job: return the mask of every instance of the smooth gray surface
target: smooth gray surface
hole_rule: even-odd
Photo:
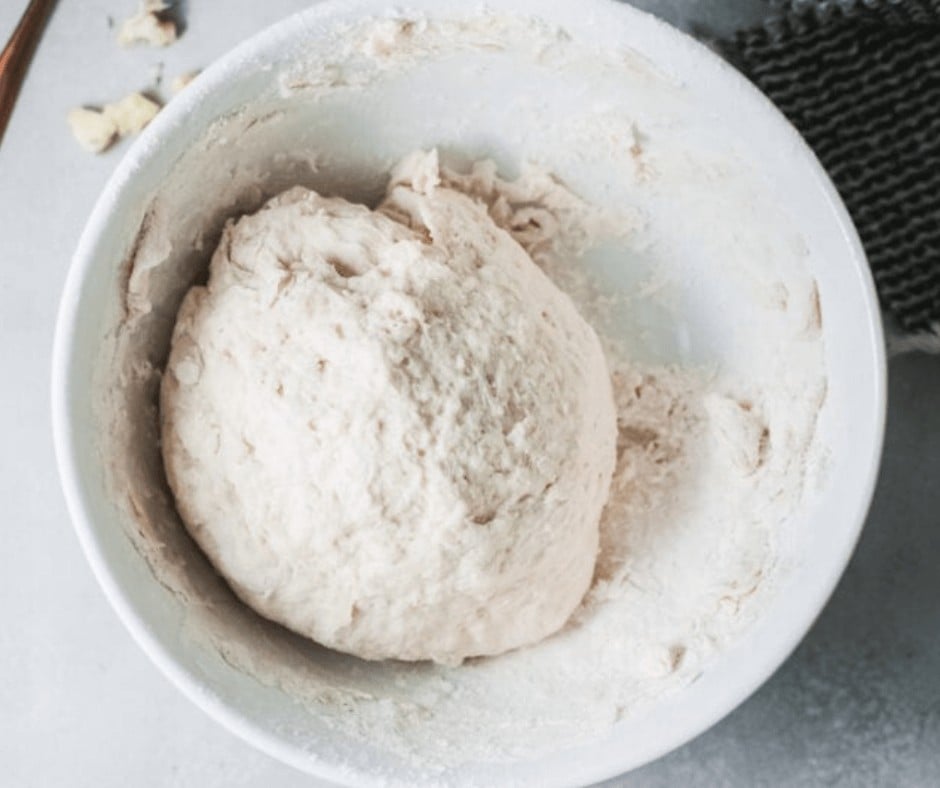
[[[100,159],[81,153],[69,135],[63,117],[74,104],[111,101],[130,90],[153,87],[151,67],[164,62],[167,77],[204,65],[256,30],[307,4],[301,0],[189,0],[187,35],[172,49],[123,52],[115,48],[106,20],[132,12],[137,0],[61,0],[0,151],[0,497],[5,515],[0,541],[0,786],[206,786],[312,786],[314,782],[258,753],[217,726],[171,687],[129,638],[96,585],[69,524],[55,474],[48,416],[49,355],[57,302],[70,255],[93,202],[127,144]],[[931,482],[939,467],[940,359],[925,356],[900,358],[892,363],[891,408],[885,463],[872,515],[851,569],[813,632],[785,667],[758,693],[721,724],[685,748],[611,785],[670,786],[940,785],[940,522],[940,489]],[[683,25],[719,32],[763,13],[760,0],[647,0],[638,4]],[[0,39],[12,28],[26,0],[1,0]]]

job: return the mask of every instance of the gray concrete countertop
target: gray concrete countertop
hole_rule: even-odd
[[[79,151],[63,120],[72,105],[109,101],[131,90],[152,87],[160,63],[166,78],[204,65],[256,30],[308,4],[303,0],[190,0],[184,3],[189,32],[171,49],[122,51],[115,46],[107,18],[122,18],[134,9],[137,0],[60,0],[0,152],[0,497],[4,512],[0,549],[0,786],[178,787],[309,786],[316,783],[244,745],[204,715],[168,683],[133,642],[108,605],[80,551],[59,490],[51,445],[48,396],[51,341],[57,304],[71,252],[94,201],[127,144],[97,159]],[[940,358],[909,355],[891,363],[891,404],[884,464],[871,515],[851,567],[812,632],[787,663],[761,690],[719,725],[684,748],[610,785],[641,786],[940,786],[940,485],[933,483],[940,466]],[[720,31],[757,19],[767,8],[758,0],[647,0],[638,4],[690,29]],[[11,31],[27,0],[0,2],[0,41]]]

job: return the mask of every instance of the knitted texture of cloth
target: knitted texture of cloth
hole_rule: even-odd
[[[865,247],[883,305],[911,336],[940,334],[940,0],[792,0],[773,3],[777,12],[762,27],[738,32],[733,39],[718,42],[719,50],[771,98],[804,136],[831,176],[855,222]]]

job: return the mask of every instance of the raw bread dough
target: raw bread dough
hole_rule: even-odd
[[[155,47],[164,47],[168,46],[177,40],[178,34],[176,23],[165,15],[171,6],[162,0],[143,0],[137,13],[125,20],[120,27],[118,34],[118,43],[123,47],[129,47],[139,44],[143,44]]]
[[[87,150],[94,153],[101,153],[108,149],[117,138],[138,133],[146,127],[160,111],[161,107],[156,102],[140,93],[132,93],[117,102],[105,105],[102,110],[83,108],[77,108],[70,111],[66,117],[74,137]]]
[[[589,587],[597,554],[599,517],[607,499],[615,458],[616,420],[609,375],[598,337],[573,306],[477,201],[440,183],[435,154],[411,156],[397,172],[378,211],[296,187],[271,200],[261,211],[229,225],[211,262],[209,286],[192,288],[181,306],[161,395],[163,451],[168,478],[186,527],[239,596],[259,613],[325,645],[369,659],[433,660],[448,664],[537,642],[563,625]]]

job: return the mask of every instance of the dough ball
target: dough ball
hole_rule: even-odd
[[[537,641],[562,627],[589,587],[597,554],[599,522],[614,465],[616,427],[610,380],[598,338],[570,301],[541,272],[522,248],[470,197],[439,185],[425,162],[409,182],[406,171],[377,211],[295,187],[228,227],[213,258],[207,287],[193,287],[181,306],[161,394],[163,450],[168,479],[187,529],[242,600],[260,613],[326,646],[369,659],[433,660],[452,665],[469,656],[492,655]]]

